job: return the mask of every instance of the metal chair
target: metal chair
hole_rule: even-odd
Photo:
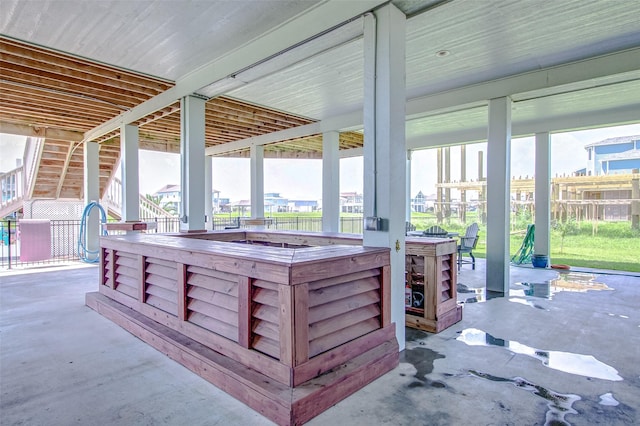
[[[460,243],[457,247],[458,259],[457,257],[458,270],[460,270],[462,263],[469,263],[472,265],[472,269],[475,270],[475,258],[472,252],[476,247],[478,240],[479,227],[477,223],[473,223],[467,227],[465,235],[460,239]],[[463,260],[463,254],[465,253],[469,254],[471,260]]]

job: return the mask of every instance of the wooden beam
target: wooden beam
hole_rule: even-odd
[[[84,133],[62,129],[39,127],[15,123],[4,121],[0,121],[0,133],[10,134],[30,137],[34,137],[48,139],[53,139],[77,142],[81,141]]]

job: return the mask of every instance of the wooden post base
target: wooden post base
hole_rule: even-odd
[[[455,308],[444,313],[435,320],[431,320],[423,317],[407,313],[405,317],[405,325],[409,327],[418,329],[433,333],[438,333],[458,322],[462,320],[462,306],[456,306]]]
[[[193,340],[148,318],[141,314],[99,293],[95,292],[86,294],[87,305],[145,342],[268,418],[280,425],[298,425],[306,422],[394,368],[399,364],[399,350],[397,342],[394,338],[356,357],[326,373],[295,387],[288,387]]]

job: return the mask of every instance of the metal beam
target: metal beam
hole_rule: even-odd
[[[92,140],[117,129],[123,124],[129,124],[171,104],[182,97],[196,93],[199,89],[249,67],[269,57],[311,38],[352,18],[370,10],[385,2],[385,0],[363,0],[359,1],[328,1],[322,3],[296,18],[287,22],[238,49],[195,70],[176,81],[175,86],[85,133],[84,140]]]
[[[638,114],[640,103],[635,105],[622,108],[574,115],[559,115],[549,118],[524,121],[512,121],[512,138],[517,138],[530,136],[540,132],[560,132],[582,130],[607,126],[631,124],[640,122]],[[429,134],[417,137],[408,138],[406,142],[407,148],[413,150],[466,143],[485,142],[487,135],[487,126],[481,126],[474,128],[450,132],[434,134]],[[347,155],[347,152],[341,152],[341,157],[358,156],[354,150],[353,155]]]
[[[407,117],[420,116],[421,114],[445,111],[450,108],[473,107],[488,104],[489,99],[508,96],[580,82],[589,81],[589,87],[598,86],[589,80],[632,72],[638,74],[625,79],[635,79],[640,78],[640,48],[636,48],[588,59],[490,81],[442,92],[428,94],[410,99],[407,104]]]

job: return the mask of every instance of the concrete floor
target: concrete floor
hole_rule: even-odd
[[[552,270],[512,267],[512,296],[487,300],[484,296],[484,264],[481,259],[475,272],[466,264],[459,276],[459,301],[465,301],[462,321],[437,335],[407,329],[407,342],[399,367],[312,420],[309,425],[433,425],[640,424],[640,277],[614,274],[570,275],[564,282],[548,284],[559,274]],[[84,293],[97,290],[97,267],[71,269],[60,267],[14,273],[0,272],[0,425],[269,425],[273,423],[147,345],[84,305]],[[554,291],[569,287],[576,291]]]

